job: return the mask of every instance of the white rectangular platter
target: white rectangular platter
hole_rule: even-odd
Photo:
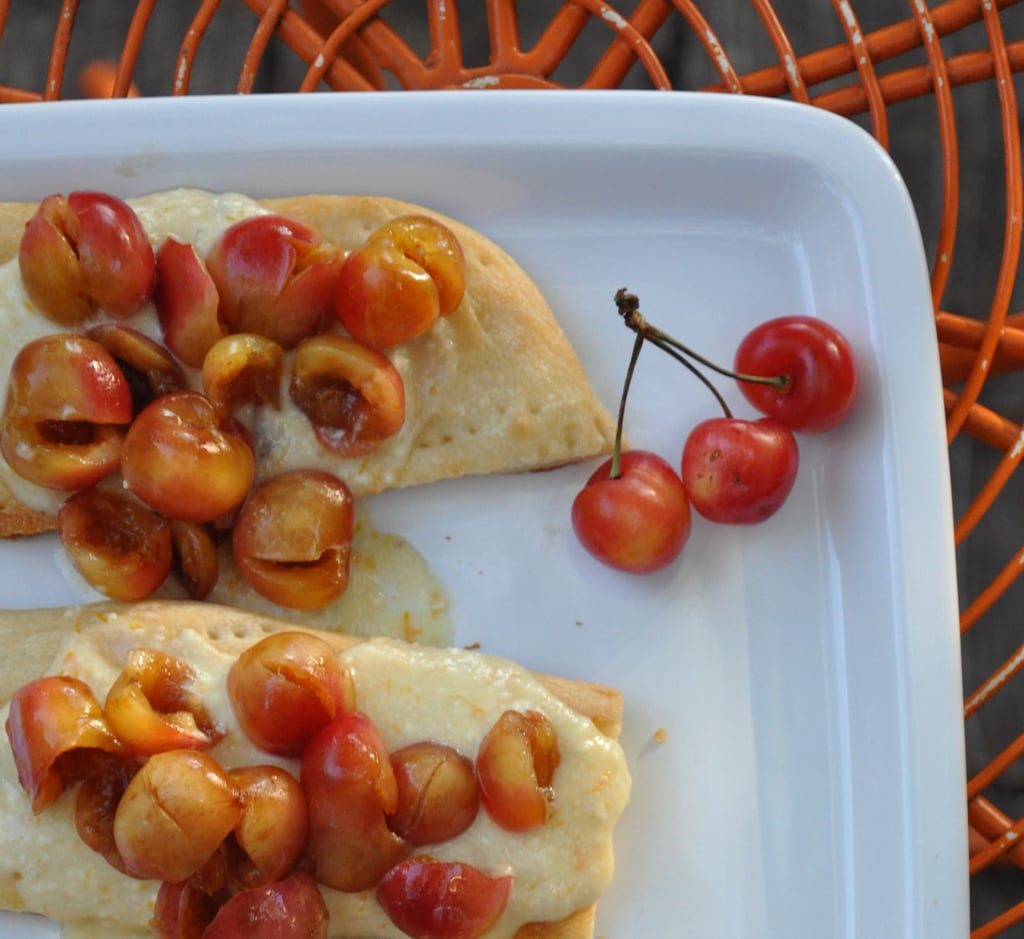
[[[849,122],[801,105],[717,96],[647,93],[459,92],[170,99],[5,106],[0,112],[0,199],[36,199],[54,191],[98,187],[126,197],[181,184],[264,196],[321,192],[388,194],[426,205],[475,225],[513,254],[543,288],[606,406],[615,410],[632,340],[616,315],[613,294],[623,285],[638,294],[647,317],[712,358],[728,363],[741,336],[759,320],[794,312],[828,319],[849,335],[861,363],[862,393],[851,421],[827,437],[802,438],[800,477],[781,513],[755,528],[716,527],[697,519],[681,563],[655,576],[634,578],[599,567],[575,542],[568,510],[592,465],[525,477],[463,480],[377,497],[371,510],[378,527],[403,534],[423,554],[451,596],[458,643],[471,642],[540,670],[594,679],[623,689],[626,711],[623,742],[634,778],[632,800],[617,832],[617,874],[600,907],[597,935],[609,937],[960,939],[968,932],[961,695],[949,483],[926,264],[910,201],[894,166],[869,136]],[[688,428],[717,409],[708,393],[676,364],[651,349],[642,358],[627,417],[631,441],[676,463]],[[52,538],[0,545],[0,606],[25,608],[82,599],[62,574]],[[0,937],[57,935],[52,925],[9,914],[0,917]],[[722,382],[730,403],[745,410],[736,389]]]

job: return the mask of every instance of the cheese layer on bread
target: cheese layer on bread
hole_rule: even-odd
[[[467,862],[495,876],[511,874],[514,880],[508,905],[487,939],[508,939],[518,934],[557,937],[581,932],[519,930],[529,923],[593,922],[586,917],[613,875],[612,833],[628,799],[630,776],[616,736],[622,701],[607,688],[555,679],[540,679],[513,663],[472,651],[418,647],[390,639],[359,641],[322,633],[338,648],[355,681],[357,707],[372,718],[390,750],[424,739],[445,743],[472,757],[488,729],[505,709],[536,710],[547,716],[557,731],[561,760],[553,780],[553,812],[546,825],[522,834],[503,831],[482,811],[467,832],[429,850],[437,859]],[[163,650],[190,665],[199,674],[195,689],[227,734],[210,753],[226,768],[273,762],[298,775],[297,763],[256,750],[237,726],[226,691],[227,671],[242,651],[285,623],[207,604],[155,603],[123,608],[82,608],[76,611],[40,611],[40,616],[67,626],[68,634],[51,669],[85,680],[101,703],[134,647]],[[42,914],[65,924],[66,935],[115,938],[147,935],[158,884],[124,877],[78,839],[73,821],[74,789],[35,817],[18,780],[6,734],[0,748],[0,907]],[[330,937],[401,937],[370,892],[347,893],[321,888],[330,913]]]

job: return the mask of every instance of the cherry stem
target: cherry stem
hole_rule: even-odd
[[[712,393],[728,418],[732,415],[722,396],[710,381],[692,362],[696,362],[719,374],[740,381],[769,385],[781,390],[787,387],[790,380],[788,375],[762,376],[740,373],[721,366],[709,360],[673,337],[649,323],[639,310],[639,301],[637,296],[621,288],[616,292],[615,299],[618,310],[626,325],[640,337],[650,341],[661,350],[681,363],[700,379]]]
[[[610,479],[618,479],[621,475],[621,460],[622,440],[626,402],[634,371],[646,337],[637,331],[620,398],[612,457],[609,475]]]

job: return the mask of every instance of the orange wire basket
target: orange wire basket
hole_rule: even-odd
[[[838,0],[801,4],[755,0],[698,4],[687,0],[537,0],[415,0],[207,0],[127,3],[90,0],[0,0],[0,102],[38,102],[78,96],[177,95],[218,92],[341,91],[441,88],[641,87],[784,97],[858,120],[888,149],[908,180],[931,261],[931,287],[943,377],[954,494],[968,751],[972,939],[996,936],[1024,921],[1024,766],[1024,719],[1019,703],[1024,663],[1024,629],[1017,623],[1024,545],[1015,511],[1024,474],[1017,472],[1024,453],[1024,315],[1017,276],[1021,261],[1022,173],[1017,76],[1024,68],[1024,7],[1013,0],[949,0],[935,4]],[[29,75],[3,67],[21,50],[44,51],[49,55],[21,56],[39,67]],[[30,31],[32,22],[48,17],[45,34]]]

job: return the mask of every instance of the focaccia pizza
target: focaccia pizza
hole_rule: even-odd
[[[535,674],[477,651],[418,647],[388,639],[356,641],[209,604],[148,603],[3,614],[0,629],[13,649],[0,671],[6,733],[0,745],[0,907],[50,916],[72,936],[295,936],[442,939],[581,939],[593,934],[595,905],[613,873],[612,833],[629,796],[630,776],[618,740],[622,706],[620,694],[603,686]],[[45,677],[23,673],[52,653]],[[36,641],[24,639],[30,621]]]
[[[352,519],[349,498],[466,475],[520,472],[554,467],[610,452],[615,423],[592,391],[580,362],[537,285],[507,253],[470,226],[396,199],[322,195],[256,201],[242,195],[180,189],[123,201],[100,193],[76,192],[41,202],[0,204],[0,358],[0,379],[6,386],[0,423],[0,537],[22,536],[56,527],[85,578],[115,600],[147,597],[175,558],[194,597],[212,579],[203,559],[236,528],[243,503],[259,491],[242,537],[242,573],[257,590],[288,607],[321,606],[344,579]],[[333,519],[314,536],[308,518]]]

